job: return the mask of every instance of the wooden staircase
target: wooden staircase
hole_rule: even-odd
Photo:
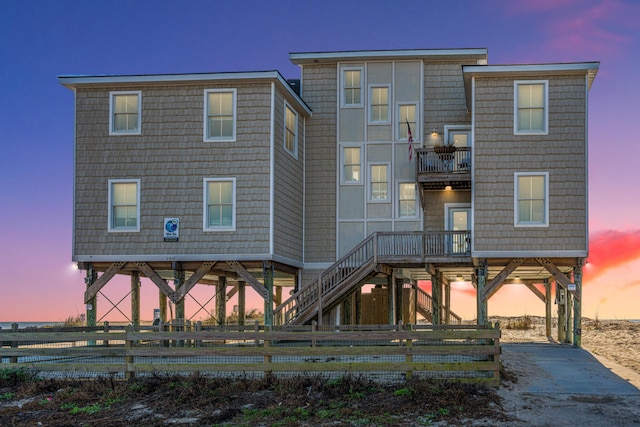
[[[408,256],[425,261],[427,256],[464,256],[468,253],[451,252],[445,244],[433,244],[451,240],[450,234],[461,232],[413,233],[373,233],[348,253],[274,309],[274,319],[280,319],[281,324],[306,324],[322,313],[336,306],[352,293],[365,281],[380,273],[391,274],[391,268],[385,264],[378,262],[380,258],[388,260],[390,256],[401,258],[406,260]],[[432,319],[432,304],[431,297],[423,291],[418,290],[418,312],[428,319]],[[460,317],[452,313],[452,319],[458,319],[455,323],[459,323]]]
[[[417,288],[417,302],[416,311],[426,319],[430,322],[433,322],[433,304],[432,297],[422,289]],[[462,321],[460,316],[451,311],[450,310],[449,315],[448,324],[461,324]]]

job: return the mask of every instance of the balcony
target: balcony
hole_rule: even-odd
[[[416,173],[417,179],[423,190],[444,190],[448,185],[452,189],[471,189],[471,147],[465,147],[443,146],[416,150]]]

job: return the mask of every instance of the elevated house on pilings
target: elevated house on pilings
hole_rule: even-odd
[[[587,97],[599,63],[487,65],[487,49],[417,50],[291,53],[290,60],[301,67],[300,80],[287,81],[277,72],[125,76],[60,76],[61,83],[76,92],[74,259],[87,273],[85,299],[90,320],[95,316],[97,292],[117,273],[132,276],[132,312],[135,308],[139,277],[147,277],[159,288],[161,308],[169,298],[176,305],[177,317],[184,317],[183,299],[196,283],[218,286],[217,313],[224,320],[225,301],[237,291],[242,312],[246,284],[264,299],[265,323],[327,324],[416,322],[418,314],[437,324],[461,321],[450,305],[451,281],[470,281],[477,290],[477,322],[487,322],[489,298],[505,284],[527,286],[546,306],[548,336],[551,332],[552,286],[556,288],[560,340],[580,345],[581,269],[588,254],[587,199]],[[431,280],[431,295],[418,288],[418,280]],[[370,294],[362,291],[365,284],[376,285]]]

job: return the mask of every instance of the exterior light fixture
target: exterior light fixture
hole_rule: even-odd
[[[432,137],[437,137],[438,135],[438,131],[434,128],[432,128],[431,133]]]
[[[446,185],[444,189],[446,190],[444,191],[452,191],[452,186],[450,185]]]

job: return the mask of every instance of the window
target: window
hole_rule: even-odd
[[[514,83],[515,91],[514,114],[514,134],[548,134],[548,111],[547,107],[548,89],[548,85],[546,81],[517,81]]]
[[[109,135],[139,135],[141,132],[140,120],[141,114],[141,91],[135,92],[110,92],[110,125]]]
[[[343,183],[361,183],[361,149],[358,147],[345,147],[343,150]]]
[[[342,84],[343,89],[342,102],[342,106],[347,107],[362,107],[362,80],[363,70],[359,68],[357,69],[344,69],[342,75],[343,79]]]
[[[405,183],[399,183],[398,194],[398,216],[407,218],[408,217],[415,218],[417,214],[416,197],[416,184],[412,182],[407,182]]]
[[[397,140],[408,140],[408,124],[411,128],[412,136],[414,141],[419,139],[419,131],[417,125],[416,114],[417,108],[415,104],[402,104],[398,106]]]
[[[536,172],[532,173],[516,172],[515,175],[514,225],[523,227],[532,226],[540,226],[544,227],[548,226],[548,172],[540,173]]]
[[[204,212],[203,216],[204,220],[203,229],[206,231],[231,231],[235,230],[235,178],[219,179],[210,178],[204,180]]]
[[[389,123],[389,87],[370,87],[369,104],[370,104],[369,113],[369,123]]]
[[[108,180],[109,189],[108,194],[109,201],[108,224],[108,229],[110,232],[129,231],[140,231],[140,225],[139,221],[140,213],[140,206],[139,202],[140,198],[140,180]]]
[[[388,172],[389,164],[372,164],[370,167],[370,197],[371,201],[389,201],[389,187]]]
[[[212,89],[210,90],[205,90],[204,127],[204,141],[210,141],[234,142],[236,138],[236,89]]]
[[[286,150],[295,157],[297,158],[298,138],[297,132],[298,126],[298,118],[297,114],[293,111],[289,105],[285,103],[285,114],[284,145]]]

